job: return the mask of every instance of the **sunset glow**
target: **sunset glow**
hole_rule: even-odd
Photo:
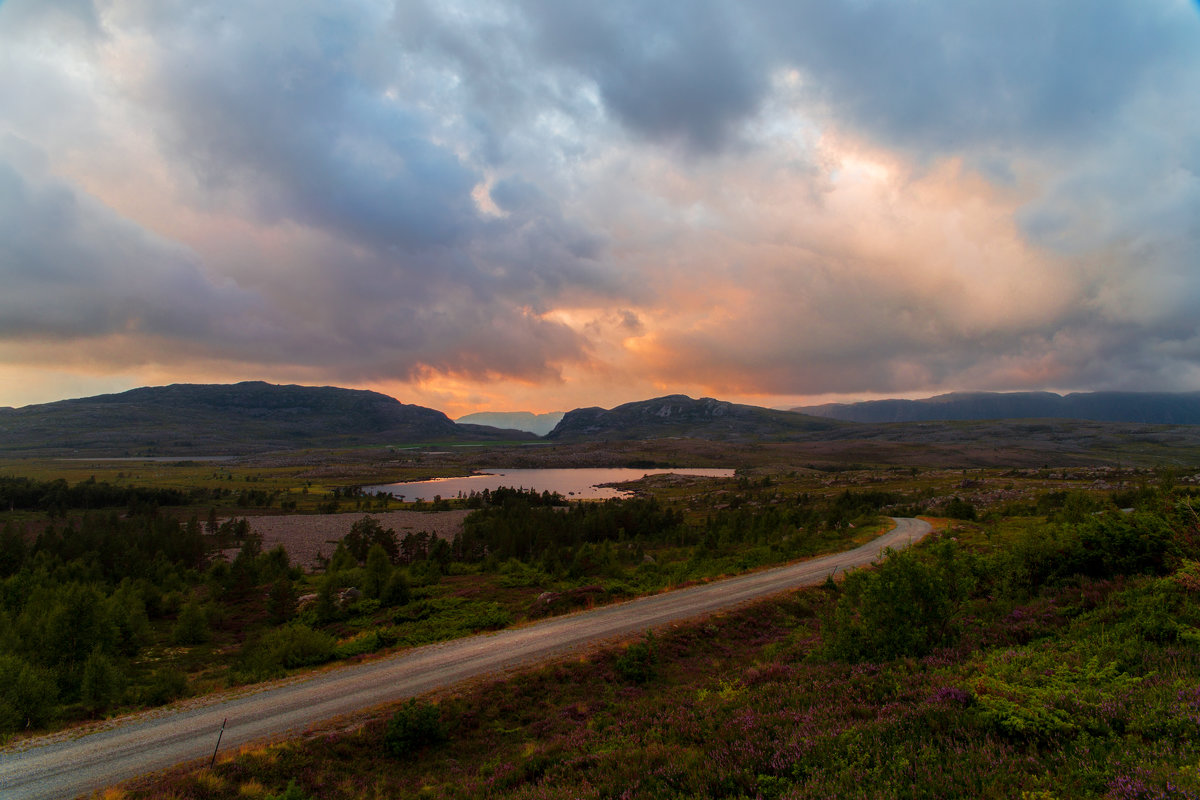
[[[987,4],[838,2],[569,3],[513,0],[487,5],[410,1],[161,3],[7,0],[0,10],[0,405],[15,406],[165,383],[258,380],[374,389],[457,416],[478,410],[554,411],[681,393],[780,407],[832,400],[925,396],[954,390],[1200,390],[1200,118],[1189,98],[1200,96],[1200,11],[1185,0]]]

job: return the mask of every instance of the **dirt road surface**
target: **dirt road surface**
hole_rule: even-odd
[[[921,520],[901,518],[892,530],[862,547],[829,556],[539,622],[535,624],[410,650],[373,662],[339,668],[248,691],[214,695],[176,709],[168,708],[129,716],[104,729],[81,735],[53,735],[31,739],[0,749],[0,796],[8,800],[74,797],[140,775],[212,755],[223,720],[229,719],[219,744],[223,750],[254,741],[294,735],[319,722],[573,652],[614,638],[625,637],[822,581],[838,571],[871,563],[886,546],[897,549],[925,536],[931,527]]]

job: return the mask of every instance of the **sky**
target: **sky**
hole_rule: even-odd
[[[967,391],[1200,390],[1200,10],[1192,0],[704,0],[669,2],[274,0],[0,0],[0,405],[18,406],[152,385],[252,380],[373,389],[456,416],[479,410],[564,410],[682,393],[771,406]]]

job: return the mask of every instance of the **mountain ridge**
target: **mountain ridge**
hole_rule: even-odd
[[[685,395],[676,394],[623,404],[610,409],[596,407],[580,408],[569,411],[546,437],[550,440],[577,440],[582,438],[629,439],[681,437],[735,441],[764,439],[785,440],[792,436],[843,427],[843,423],[782,411],[706,398],[694,399]]]
[[[273,450],[434,441],[535,439],[530,433],[472,425],[458,426],[440,411],[401,402],[387,395],[367,390],[268,384],[259,380],[232,384],[175,384],[0,410],[0,452],[41,453],[82,452],[91,455],[156,455],[235,454]]]
[[[1154,392],[1093,392],[1062,395],[1050,392],[963,392],[945,394],[919,400],[892,399],[793,407],[793,412],[851,422],[870,423],[995,420],[1003,419],[1062,419],[1151,424],[1200,424],[1200,392],[1180,393]]]

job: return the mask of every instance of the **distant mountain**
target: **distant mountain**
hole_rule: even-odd
[[[528,433],[475,425],[457,425],[440,411],[403,403],[377,392],[326,387],[282,386],[257,381],[229,385],[180,384],[136,389],[121,393],[0,410],[0,452],[19,453],[109,455],[194,455],[260,452],[269,450],[440,441],[535,439]]]
[[[730,403],[709,398],[694,399],[683,395],[672,395],[649,400],[629,403],[607,410],[597,407],[576,409],[568,412],[546,438],[554,440],[601,439],[624,440],[676,437],[736,441],[759,440],[786,440],[795,436],[843,427],[838,423],[797,414],[790,412]]]
[[[1013,393],[953,393],[920,400],[885,400],[798,407],[791,410],[808,415],[865,423],[1050,418],[1150,424],[1200,424],[1200,393],[1152,393],[1118,392],[1075,393],[1064,396],[1046,392],[1017,392]]]
[[[539,414],[528,412],[477,412],[461,417],[454,421],[460,424],[474,424],[485,425],[499,428],[520,430],[530,432],[540,436],[548,434],[564,416],[565,412],[551,412]]]

